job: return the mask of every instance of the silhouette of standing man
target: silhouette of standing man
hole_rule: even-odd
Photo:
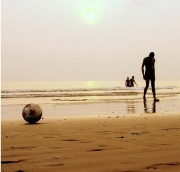
[[[146,100],[146,96],[147,90],[149,86],[149,81],[151,81],[152,93],[153,93],[154,101],[158,101],[160,100],[156,98],[155,85],[155,60],[154,56],[155,56],[154,52],[151,52],[147,58],[146,56],[143,60],[142,67],[142,71],[143,77],[146,82],[146,85],[144,89],[144,94],[143,98],[145,102]],[[145,73],[144,71],[144,67],[146,68]]]

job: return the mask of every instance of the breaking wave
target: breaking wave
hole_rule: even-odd
[[[115,97],[124,96],[132,96],[137,95],[142,92],[144,88],[142,87],[129,87],[131,88],[123,87],[103,87],[101,88],[82,88],[62,89],[17,89],[7,90],[5,89],[1,91],[1,98],[26,98],[45,97],[59,97],[63,98],[70,97],[104,97],[111,96]],[[162,87],[158,87],[155,89],[160,90],[168,90],[176,88],[173,86],[164,86]]]

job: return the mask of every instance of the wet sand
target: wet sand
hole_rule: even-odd
[[[40,120],[38,124],[31,125],[27,123],[22,119],[17,119],[13,120],[9,119],[2,120],[2,148],[1,167],[3,172],[37,172],[41,171],[48,172],[60,172],[58,171],[69,172],[120,172],[171,172],[180,172],[180,114],[169,113],[163,114],[154,113],[134,115],[106,115],[100,116],[74,118],[74,117],[45,118]]]

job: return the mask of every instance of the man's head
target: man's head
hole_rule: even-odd
[[[151,52],[149,55],[149,57],[153,58],[155,56],[154,52]]]

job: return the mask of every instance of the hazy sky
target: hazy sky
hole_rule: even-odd
[[[13,80],[87,80],[125,80],[127,76],[134,75],[137,80],[142,80],[141,67],[142,61],[144,57],[148,56],[151,51],[155,51],[156,65],[156,79],[161,80],[172,79],[180,80],[180,0],[1,0],[2,12],[2,27],[2,81]]]

